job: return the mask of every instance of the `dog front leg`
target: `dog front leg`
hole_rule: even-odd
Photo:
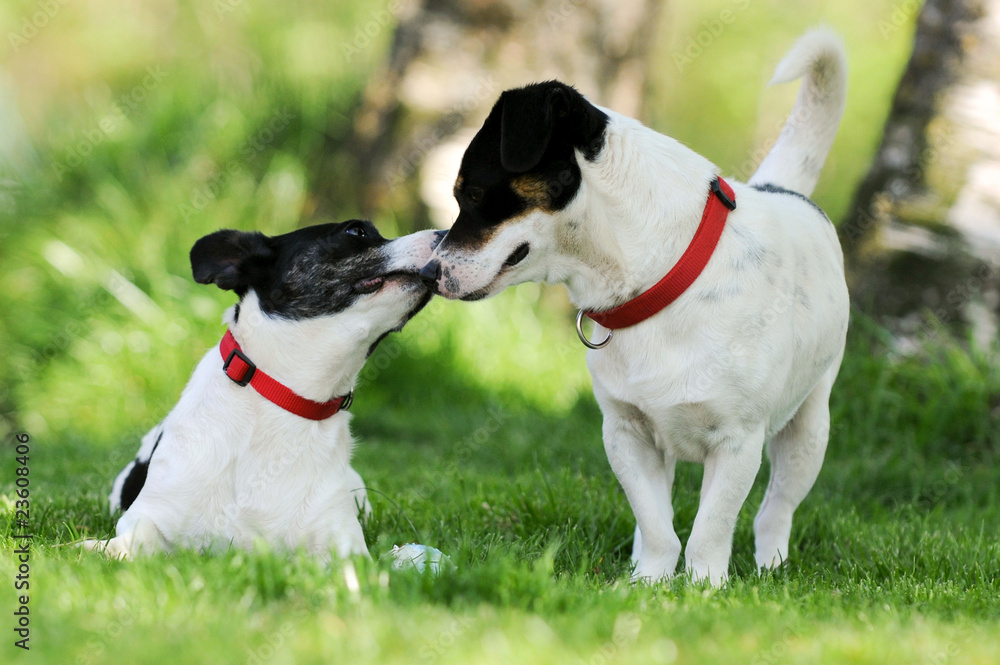
[[[138,518],[128,530],[119,530],[119,535],[106,541],[102,540],[86,540],[77,545],[84,549],[101,552],[110,558],[125,560],[131,560],[139,553],[149,554],[166,549],[166,541],[160,531],[149,518]]]
[[[667,452],[663,452],[663,463],[664,467],[663,471],[664,489],[662,501],[668,512],[667,519],[672,528],[673,517],[672,502],[672,488],[675,476],[676,458]],[[642,547],[642,536],[640,528],[637,524],[634,534],[633,548],[631,557],[631,561],[634,567],[638,562]]]
[[[604,421],[604,445],[611,466],[624,490],[637,522],[633,559],[635,564],[632,580],[654,582],[674,575],[681,550],[681,542],[674,531],[671,498],[671,486],[673,478],[673,463],[666,465],[663,453],[656,448],[653,435],[640,421],[611,414]]]
[[[699,507],[685,551],[686,569],[694,581],[708,580],[713,586],[720,586],[727,578],[734,530],[739,512],[749,493],[760,466],[764,439],[764,430],[763,426],[740,441],[721,445],[706,456]]]

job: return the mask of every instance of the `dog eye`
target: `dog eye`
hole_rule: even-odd
[[[344,233],[356,236],[360,238],[368,238],[368,233],[361,224],[357,224],[347,227],[344,231]]]
[[[484,194],[484,190],[479,187],[468,187],[465,192],[466,195],[472,203],[476,204],[480,203],[482,199]]]

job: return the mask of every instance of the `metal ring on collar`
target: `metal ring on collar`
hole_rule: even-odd
[[[609,330],[606,338],[601,342],[595,344],[587,338],[582,329],[582,320],[584,316],[584,311],[579,309],[576,321],[576,331],[581,342],[588,348],[597,350],[605,347],[610,341],[613,335],[613,331]]]

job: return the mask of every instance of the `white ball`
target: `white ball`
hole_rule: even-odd
[[[450,559],[438,549],[424,545],[410,543],[402,546],[396,546],[382,558],[391,558],[393,568],[398,570],[412,568],[422,573],[429,566],[431,573],[436,574],[440,572],[443,567],[450,564]]]

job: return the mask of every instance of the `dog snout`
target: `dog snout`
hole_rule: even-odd
[[[442,270],[440,262],[435,259],[427,263],[420,271],[419,276],[429,289],[436,290],[437,284],[441,276]]]

